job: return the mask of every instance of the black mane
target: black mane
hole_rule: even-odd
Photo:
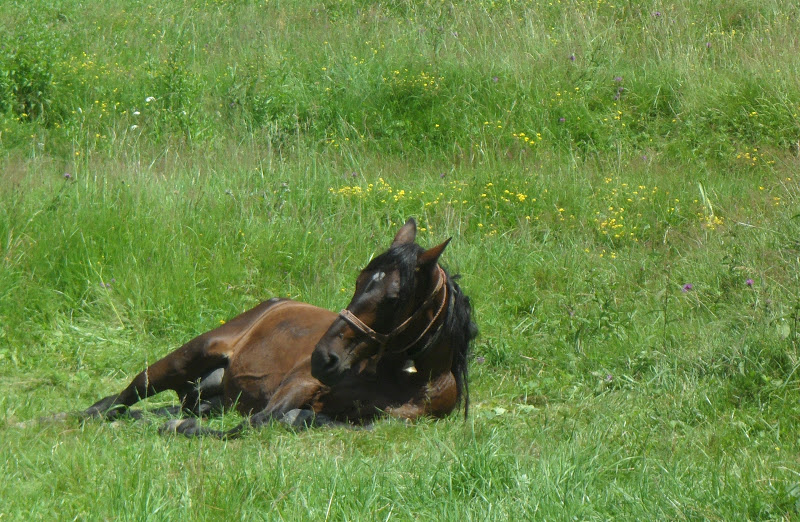
[[[456,281],[459,275],[451,276],[446,272],[448,288],[453,304],[445,320],[445,334],[450,338],[454,350],[451,370],[455,378],[457,386],[458,401],[464,400],[464,417],[468,417],[469,409],[468,358],[470,351],[471,342],[478,334],[478,327],[472,320],[472,311],[469,298],[461,290]]]

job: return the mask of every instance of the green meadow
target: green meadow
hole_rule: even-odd
[[[0,476],[0,520],[795,520],[800,518],[800,17],[800,6],[779,0],[714,2],[594,0],[125,0],[0,0]],[[419,222],[418,243],[428,247],[453,237],[442,259],[472,301],[480,332],[470,359],[471,414],[405,424],[381,420],[370,431],[329,428],[296,433],[276,424],[231,441],[159,436],[159,422],[34,421],[53,413],[79,410],[124,387],[140,370],[190,339],[272,296],[287,296],[335,310],[347,304],[360,268],[388,246],[397,228],[411,215]],[[176,400],[165,393],[141,404],[147,410]],[[229,427],[240,420],[230,413],[208,424]]]

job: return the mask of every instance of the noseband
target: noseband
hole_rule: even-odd
[[[442,300],[434,316],[420,334],[410,343],[397,350],[391,350],[391,353],[402,353],[407,351],[419,342],[431,329],[441,315],[448,301],[446,275],[443,269],[437,265],[439,278],[436,285],[432,292],[413,314],[387,334],[377,332],[367,325],[347,308],[343,309],[338,315],[353,328],[366,336],[379,345],[381,352],[385,349],[387,344],[403,332],[417,318],[421,315],[435,299],[440,290],[444,289]],[[432,340],[420,349],[408,354],[410,358],[418,356],[432,344]],[[443,321],[437,329],[437,334],[444,323]]]

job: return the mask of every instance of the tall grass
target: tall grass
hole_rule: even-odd
[[[0,499],[0,517],[21,518],[507,519],[624,518],[790,519],[797,517],[800,280],[798,200],[800,109],[797,8],[781,2],[659,3],[481,1],[223,1],[107,2],[92,7],[67,1],[4,2],[0,15],[0,340]],[[288,296],[333,309],[346,304],[357,271],[385,246],[407,216],[418,217],[422,245],[454,237],[443,258],[473,302],[481,331],[471,362],[474,413],[469,421],[380,422],[371,432],[330,429],[297,434],[276,426],[231,442],[161,438],[156,423],[15,425],[48,413],[79,409],[127,384],[134,373],[197,334],[271,296]]]

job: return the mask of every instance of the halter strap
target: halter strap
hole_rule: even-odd
[[[390,339],[390,335],[380,334],[367,325],[356,316],[349,310],[345,308],[339,312],[340,317],[350,324],[355,329],[366,335],[371,339],[381,345],[385,345]]]
[[[446,275],[443,269],[437,265],[439,278],[433,291],[413,314],[387,334],[377,332],[367,325],[347,308],[340,311],[339,316],[356,330],[362,333],[380,345],[382,351],[387,343],[404,331],[412,321],[422,314],[435,299],[440,290],[444,288],[444,294],[440,305],[434,316],[418,337],[401,349],[391,351],[391,353],[402,353],[417,344],[430,330],[439,318],[448,301],[446,279]],[[415,351],[414,356],[421,354],[428,346],[427,344],[423,349]]]
[[[429,298],[404,324],[406,324],[419,313],[425,310],[426,306],[432,302],[438,292],[439,289],[443,289],[443,293],[442,300],[435,314],[428,324],[423,330],[415,339],[400,350],[394,350],[390,353],[400,353],[408,350],[419,342],[428,333],[439,318],[448,302],[453,300],[448,300],[447,289],[447,285],[438,285]],[[416,357],[423,353],[437,337],[445,321],[442,321],[438,326],[435,334],[423,347],[408,354],[409,357]],[[443,279],[446,277],[442,271],[441,278]]]

